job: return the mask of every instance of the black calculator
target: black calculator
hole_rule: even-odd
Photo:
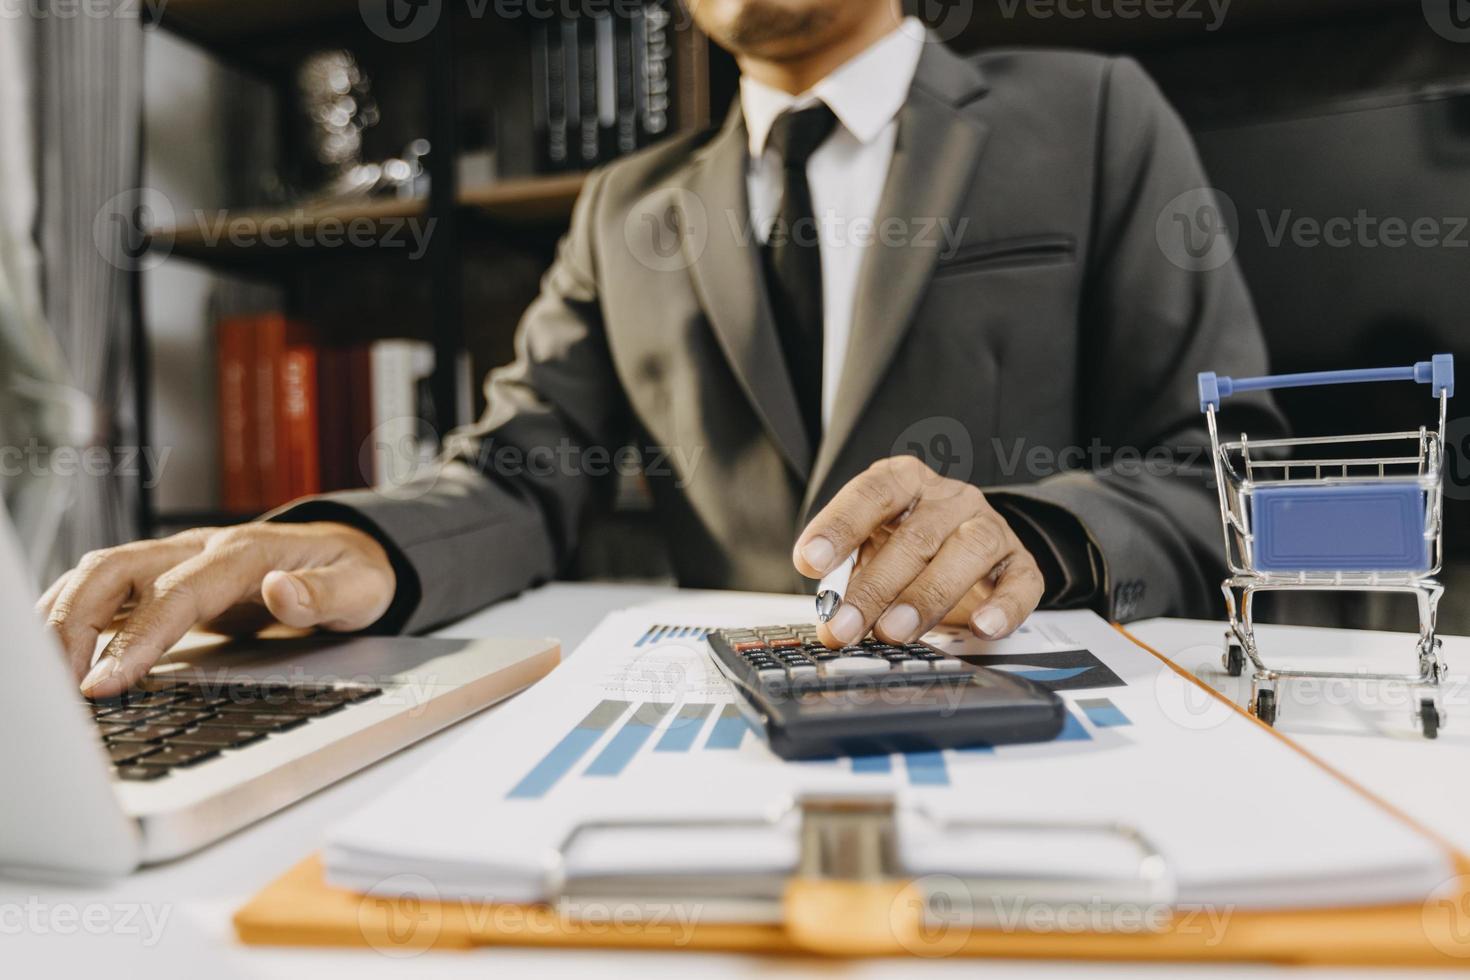
[[[1047,741],[1059,735],[1065,719],[1065,706],[1056,694],[1024,678],[986,669],[919,643],[892,645],[873,638],[835,651],[820,643],[814,626],[803,625],[714,630],[707,638],[719,668],[738,690],[746,713],[764,730],[770,749],[782,758],[795,759],[917,751],[952,747]]]

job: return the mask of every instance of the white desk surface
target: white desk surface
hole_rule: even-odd
[[[0,879],[0,975],[12,977],[93,975],[111,980],[318,978],[350,973],[354,980],[399,980],[408,970],[446,977],[504,977],[535,973],[539,980],[561,977],[778,977],[799,975],[873,977],[956,976],[1092,977],[1272,975],[1287,972],[1267,967],[1197,967],[1028,962],[977,962],[961,960],[888,960],[841,962],[716,954],[488,949],[467,953],[429,953],[407,965],[372,951],[275,949],[242,946],[235,940],[229,917],[253,892],[320,847],[329,827],[405,777],[450,740],[472,737],[493,713],[491,708],[194,855],[99,887]],[[1388,797],[1416,818],[1470,850],[1470,822],[1461,818],[1470,799],[1470,744],[1470,709],[1462,682],[1449,688],[1450,728],[1437,744],[1383,732],[1386,723],[1346,707],[1284,703],[1282,723],[1317,755]],[[487,610],[443,631],[446,636],[560,635],[568,654],[607,611],[670,595],[672,588],[555,583]],[[1184,666],[1218,670],[1219,623],[1155,620],[1133,626],[1135,634]],[[1333,630],[1334,641],[1357,655],[1388,645],[1406,666],[1412,662],[1410,640]],[[1453,675],[1470,675],[1470,639],[1449,639],[1445,644]],[[1314,971],[1314,975],[1395,976],[1392,972]],[[1285,643],[1295,638],[1289,631],[1270,635]]]

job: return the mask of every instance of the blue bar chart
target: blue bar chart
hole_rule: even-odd
[[[713,629],[709,627],[695,626],[682,626],[657,624],[652,626],[634,643],[634,647],[642,647],[668,640],[678,640],[682,639],[703,641]]]
[[[603,700],[587,716],[555,745],[507,794],[507,798],[516,799],[540,798],[568,773],[630,706],[626,701]]]
[[[741,750],[749,738],[760,738],[736,703],[603,700],[546,752],[507,794],[507,799],[541,799],[567,778],[605,780],[621,776],[643,756],[668,758],[705,752],[728,753]],[[824,761],[842,763],[856,776],[896,777],[917,788],[950,786],[954,767],[966,761],[1002,755],[1013,747],[978,744],[946,750],[918,750],[890,755],[864,755]],[[1062,731],[1052,743],[1014,747],[1032,751],[1060,743],[1093,742],[1094,732],[1131,725],[1127,715],[1108,698],[1088,698],[1075,701],[1076,712],[1067,710]]]
[[[911,752],[904,755],[909,781],[912,785],[927,786],[949,785],[949,774],[942,751],[929,751]]]
[[[856,775],[891,775],[896,771],[895,759],[901,759],[907,783],[914,786],[949,786],[951,781],[950,767],[946,760],[946,754],[952,754],[956,761],[971,758],[996,756],[996,746],[983,743],[940,751],[912,751],[895,755],[868,755],[851,757],[848,761],[851,772]],[[1091,699],[1077,702],[1092,724],[1099,728],[1130,724],[1123,713],[1107,699]],[[1077,716],[1068,711],[1056,742],[1081,742],[1093,740],[1093,735]]]
[[[1062,742],[1071,741],[1083,741],[1093,738],[1086,728],[1070,710],[1066,715],[1061,733],[1057,736],[1056,741]]]
[[[616,776],[622,772],[646,742],[672,706],[668,704],[644,703],[639,706],[587,768],[585,776]]]
[[[705,720],[715,706],[707,703],[689,703],[682,706],[655,746],[654,752],[687,752],[692,748],[704,725]]]
[[[866,755],[851,757],[851,771],[860,774],[889,774],[892,770],[891,756],[887,755]]]
[[[1124,727],[1132,724],[1131,720],[1109,698],[1090,698],[1088,699],[1079,699],[1077,703],[1092,724],[1099,728]]]
[[[563,737],[508,791],[506,799],[540,799],[571,774],[599,743],[603,745],[580,772],[580,778],[601,779],[620,776],[653,741],[651,753],[660,754],[739,750],[753,729],[736,704],[686,703],[674,711],[673,704],[605,699]],[[698,739],[712,713],[716,716],[702,745]],[[668,721],[655,742],[653,737],[667,717]]]
[[[746,734],[750,730],[749,725],[736,704],[730,702],[723,707],[705,744],[705,749],[716,750],[734,750],[739,748]]]

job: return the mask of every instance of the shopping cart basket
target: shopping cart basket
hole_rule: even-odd
[[[1444,670],[1435,633],[1437,606],[1444,589],[1436,578],[1443,558],[1442,493],[1447,399],[1453,395],[1453,357],[1447,353],[1407,367],[1306,373],[1234,379],[1207,372],[1198,375],[1200,404],[1209,428],[1229,577],[1222,584],[1229,620],[1222,663],[1230,676],[1240,676],[1248,659],[1253,669],[1249,709],[1266,724],[1275,724],[1278,682],[1301,678],[1404,683],[1419,691],[1416,720],[1425,737],[1435,738],[1444,719],[1440,688]],[[1253,597],[1259,591],[1341,591],[1403,593],[1416,597],[1419,621],[1417,673],[1353,673],[1273,668],[1263,664],[1254,634]],[[1300,438],[1220,442],[1216,416],[1223,399],[1248,391],[1386,381],[1426,383],[1438,402],[1438,430]]]

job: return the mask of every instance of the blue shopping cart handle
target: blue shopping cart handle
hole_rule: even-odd
[[[1451,398],[1454,393],[1453,354],[1435,354],[1430,361],[1418,362],[1412,366],[1298,373],[1236,379],[1217,375],[1212,372],[1200,372],[1198,382],[1201,412],[1205,412],[1212,407],[1218,410],[1223,399],[1238,393],[1296,387],[1305,387],[1368,382],[1409,381],[1430,385],[1432,395],[1437,398],[1442,392]]]

